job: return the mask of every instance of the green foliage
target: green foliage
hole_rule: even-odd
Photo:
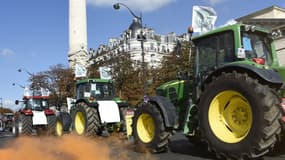
[[[0,114],[7,113],[13,113],[13,111],[11,109],[7,108],[3,107],[5,108],[0,107]]]
[[[160,84],[173,80],[177,78],[177,73],[180,72],[189,72],[192,70],[193,64],[193,54],[191,57],[191,62],[189,59],[189,51],[190,47],[189,43],[185,42],[184,42],[179,45],[178,44],[174,52],[169,56],[165,56],[162,61],[162,65],[161,68],[157,69],[157,73],[158,73],[157,77]]]
[[[114,59],[113,59],[111,67],[112,68],[111,73],[115,86],[118,96],[123,99],[128,101],[131,105],[136,105],[142,99],[143,95],[143,87],[141,78],[141,72],[138,65],[133,63],[130,58],[130,54],[126,53]]]

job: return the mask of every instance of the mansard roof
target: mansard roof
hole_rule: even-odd
[[[131,30],[131,37],[134,38],[135,38],[135,33],[142,28],[140,27],[142,26],[140,21],[136,18],[134,18],[133,21],[129,27],[129,30]]]

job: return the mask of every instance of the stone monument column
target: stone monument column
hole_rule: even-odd
[[[78,64],[86,67],[88,59],[87,38],[87,26],[86,5],[86,0],[69,0],[69,44],[68,59],[70,68],[75,69],[75,64]]]

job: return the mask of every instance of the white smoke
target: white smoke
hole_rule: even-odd
[[[125,4],[133,10],[140,11],[152,11],[163,7],[173,2],[175,2],[175,0],[87,0],[87,3],[95,6],[104,7],[108,7],[108,6],[112,7],[113,5],[114,4],[120,2]]]

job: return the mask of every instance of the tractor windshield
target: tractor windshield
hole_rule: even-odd
[[[28,108],[34,110],[43,110],[47,108],[48,108],[48,103],[46,99],[30,99],[28,100],[27,100],[26,104],[26,108]]]
[[[244,31],[243,33],[242,31],[242,45],[245,51],[246,57],[247,58],[253,60],[259,59],[263,61],[263,64],[271,65],[272,63],[272,57],[271,48],[270,43],[271,45],[271,40],[266,36],[268,35],[257,31],[253,32],[247,31],[249,32]]]
[[[220,33],[198,39],[195,41],[195,45],[197,49],[198,56],[195,58],[198,58],[198,64],[199,72],[206,72],[215,69],[215,67],[218,67],[226,63],[232,62],[234,59],[234,36],[232,31],[228,31]]]
[[[109,98],[114,96],[113,87],[114,86],[110,83],[100,83],[96,82],[98,83],[91,83],[91,96],[95,98],[100,99]]]

